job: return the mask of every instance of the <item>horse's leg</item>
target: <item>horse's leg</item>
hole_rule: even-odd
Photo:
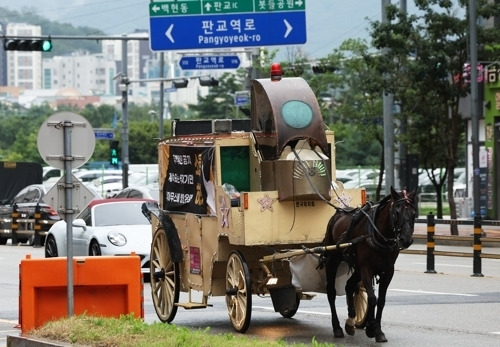
[[[341,256],[339,252],[331,252],[328,257],[326,264],[326,274],[327,284],[326,288],[327,296],[329,303],[331,311],[331,318],[334,336],[336,338],[344,337],[343,331],[340,325],[335,306],[336,294],[335,284],[337,269],[341,261]]]
[[[377,303],[377,310],[375,320],[375,336],[376,342],[388,342],[381,328],[381,324],[382,314],[385,304],[386,300],[386,296],[388,288],[393,276],[394,272],[394,268],[391,270],[387,270],[384,276],[380,276],[379,287],[379,295]]]
[[[367,268],[364,268],[361,274],[361,278],[363,282],[365,289],[366,289],[368,305],[367,310],[365,332],[367,337],[371,338],[375,337],[375,307],[377,303],[377,298],[374,292],[373,283],[372,284],[373,276]]]
[[[356,270],[353,274],[348,280],[346,284],[346,298],[348,310],[348,319],[346,320],[345,327],[346,332],[350,335],[354,335],[355,331],[355,319],[356,315],[354,301],[354,294],[357,289],[358,291],[358,285],[360,278],[359,271]]]

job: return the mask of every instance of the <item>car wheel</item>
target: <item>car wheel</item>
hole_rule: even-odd
[[[56,257],[58,257],[58,253],[56,241],[53,235],[49,235],[46,240],[45,247],[45,258]]]
[[[90,250],[89,255],[92,256],[100,256],[102,255],[101,250],[99,243],[95,240],[92,240],[90,246]]]
[[[0,238],[0,245],[5,245],[7,244],[7,240],[9,239],[6,238]]]

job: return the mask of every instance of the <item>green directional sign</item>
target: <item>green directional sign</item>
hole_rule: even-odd
[[[149,9],[150,17],[161,16],[176,16],[199,15],[215,15],[220,14],[243,13],[268,12],[297,11],[305,11],[305,0],[281,1],[244,0],[221,1],[219,0],[170,0],[172,1],[153,2],[149,3]]]

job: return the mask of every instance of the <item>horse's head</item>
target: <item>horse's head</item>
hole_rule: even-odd
[[[391,205],[391,220],[398,247],[400,249],[405,249],[411,246],[413,242],[414,222],[416,214],[415,200],[416,190],[408,194],[404,189],[401,193],[396,192],[391,186],[392,207]]]

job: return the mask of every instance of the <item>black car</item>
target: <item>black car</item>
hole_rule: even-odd
[[[3,205],[0,205],[0,245],[5,245],[8,239],[13,237],[12,230],[12,219],[13,205],[17,206],[18,215],[17,224],[18,228],[16,234],[17,242],[34,244],[35,239],[35,212],[38,205],[41,216],[39,220],[40,228],[40,245],[43,245],[46,233],[54,223],[60,220],[58,213],[50,206],[43,202],[43,197],[46,193],[44,186],[40,184],[34,184],[24,188],[10,201]]]

